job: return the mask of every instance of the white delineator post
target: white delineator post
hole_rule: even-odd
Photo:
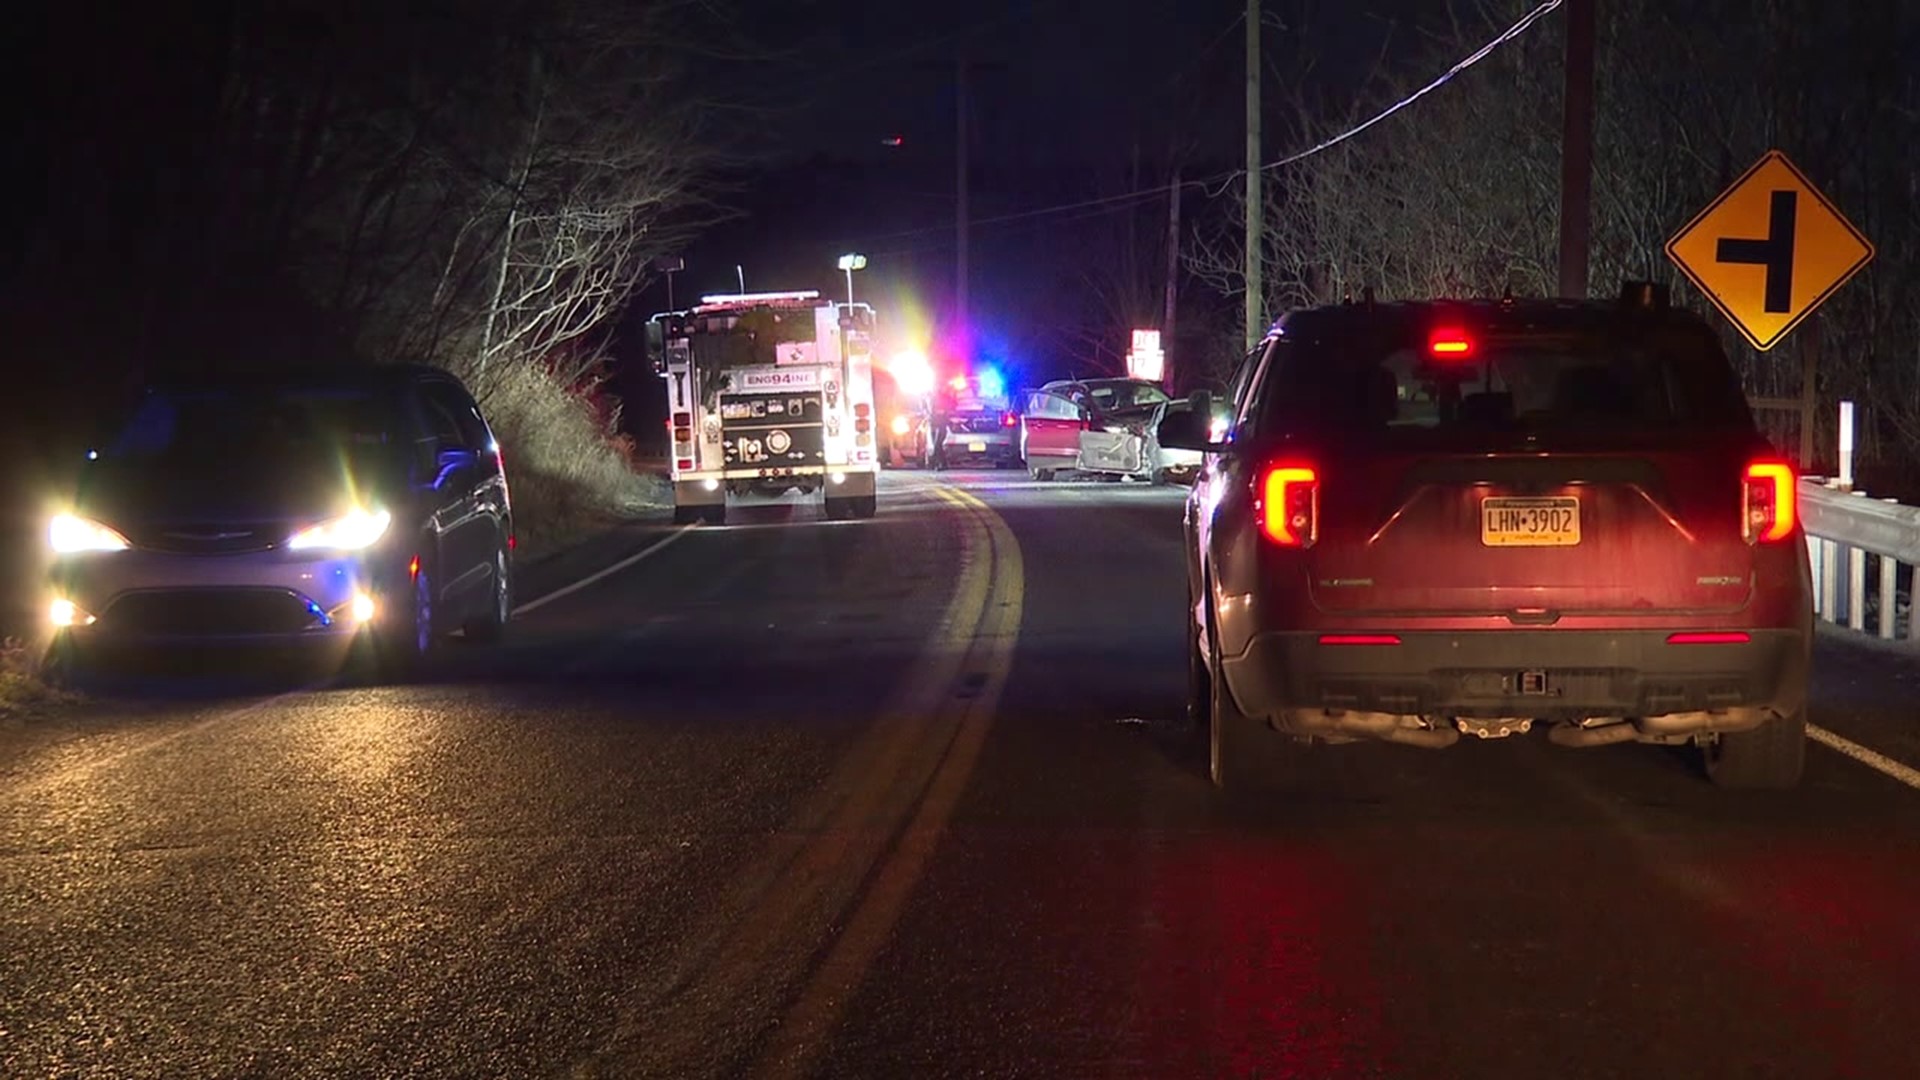
[[[1854,401],[1844,400],[1839,403],[1838,453],[1840,490],[1851,491],[1853,486],[1854,422]]]

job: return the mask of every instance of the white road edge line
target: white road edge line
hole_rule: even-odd
[[[1916,769],[1816,725],[1809,724],[1806,730],[1809,738],[1916,790],[1920,790],[1920,769]]]
[[[519,616],[584,589],[641,561],[681,538],[694,529],[697,525],[686,525],[678,528],[653,544],[618,562],[580,580],[537,598],[515,606],[512,615]]]

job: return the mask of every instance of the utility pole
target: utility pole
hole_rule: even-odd
[[[1563,134],[1559,247],[1559,292],[1563,298],[1585,299],[1589,293],[1590,236],[1591,220],[1590,208],[1594,96],[1595,0],[1568,0],[1563,105]]]
[[[1176,166],[1173,171],[1168,190],[1169,204],[1166,245],[1167,249],[1164,300],[1164,312],[1161,330],[1164,357],[1163,382],[1169,386],[1173,385],[1175,344],[1178,269],[1179,265],[1180,177],[1180,169]]]
[[[956,305],[955,316],[964,341],[967,337],[969,298],[969,136],[967,88],[967,59],[963,50],[956,61],[956,220]]]
[[[1246,19],[1246,196],[1244,270],[1245,286],[1245,328],[1248,350],[1252,348],[1264,337],[1263,270],[1261,251],[1263,220],[1261,113],[1261,0],[1248,0]]]

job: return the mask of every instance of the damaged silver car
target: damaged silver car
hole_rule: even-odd
[[[1034,478],[1045,481],[1064,471],[1156,483],[1189,480],[1201,463],[1202,454],[1162,447],[1156,435],[1160,422],[1168,415],[1189,408],[1185,399],[1172,399],[1161,386],[1143,380],[1110,378],[1051,382],[1029,395],[1023,421],[1022,439],[1023,455]]]

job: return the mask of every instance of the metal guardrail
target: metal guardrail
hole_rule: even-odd
[[[1871,607],[1878,637],[1891,640],[1901,636],[1902,577],[1908,578],[1907,596],[1911,603],[1913,566],[1920,565],[1920,507],[1907,506],[1890,499],[1875,499],[1862,492],[1844,490],[1839,481],[1804,477],[1800,484],[1800,508],[1806,532],[1815,586],[1815,610],[1823,618],[1865,632]],[[1870,602],[1867,586],[1869,558],[1876,563],[1877,593]],[[1915,637],[1911,610],[1904,635],[1909,641]]]

